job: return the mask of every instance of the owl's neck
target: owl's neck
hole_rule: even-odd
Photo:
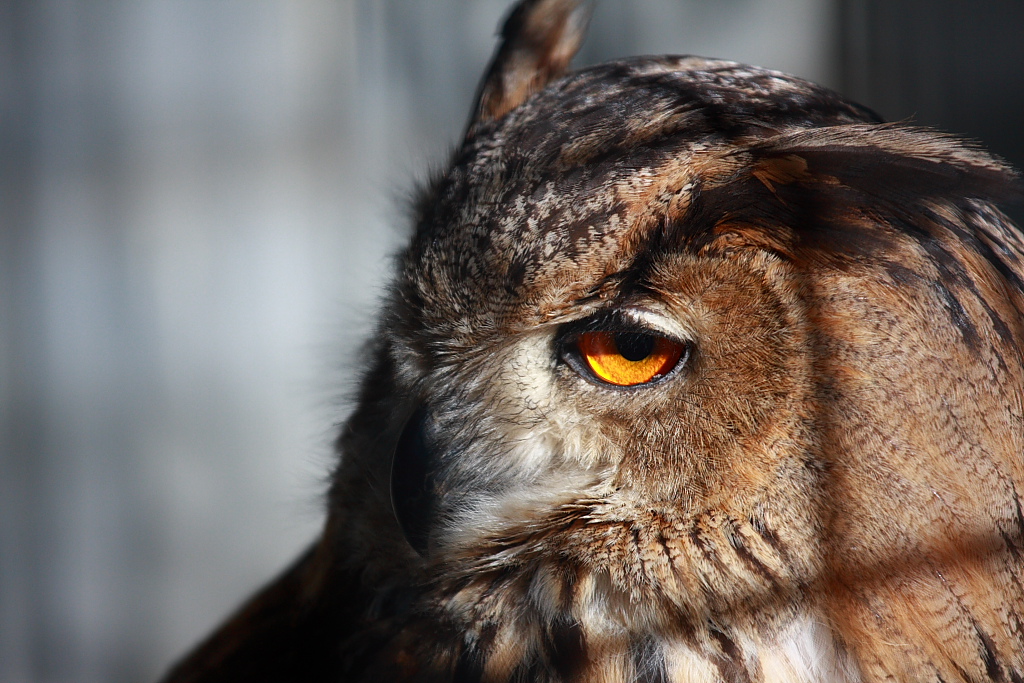
[[[588,681],[657,681],[667,683],[705,683],[715,681],[762,681],[766,683],[855,683],[863,680],[856,666],[823,620],[810,610],[776,613],[773,618],[737,618],[733,623],[709,618],[696,623],[678,607],[674,614],[664,614],[665,605],[623,603],[623,596],[603,592],[608,584],[596,577],[578,576],[567,583],[565,575],[554,570],[507,582],[500,580],[488,586],[475,581],[426,608],[427,615],[413,627],[406,621],[400,651],[391,653],[394,659],[417,662],[415,672],[432,671],[424,680],[581,682]],[[576,595],[568,604],[565,600],[566,589]]]
[[[851,683],[862,680],[858,670],[817,609],[806,600],[795,568],[801,565],[785,538],[750,520],[699,518],[684,524],[664,511],[623,512],[577,507],[548,525],[534,525],[520,537],[509,535],[495,541],[485,554],[449,562],[418,601],[418,626],[404,629],[420,634],[405,644],[405,657],[431,659],[441,681],[449,671],[458,673],[454,680],[507,681],[662,681],[674,683],[717,681],[813,682],[832,681]]]

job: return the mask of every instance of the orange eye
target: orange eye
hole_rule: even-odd
[[[677,365],[686,348],[684,344],[656,335],[634,332],[593,331],[581,334],[576,341],[580,354],[594,374],[603,381],[620,386],[632,386],[647,383],[665,375]]]

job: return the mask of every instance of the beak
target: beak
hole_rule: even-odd
[[[396,518],[406,539],[413,549],[422,556],[426,555],[430,532],[436,512],[438,498],[436,488],[437,460],[430,433],[432,424],[427,409],[421,406],[413,413],[404,426],[393,456],[390,482],[392,507]]]

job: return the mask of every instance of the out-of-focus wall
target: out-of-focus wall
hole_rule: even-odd
[[[329,444],[361,366],[358,342],[368,334],[392,253],[405,236],[402,202],[413,180],[441,162],[463,124],[507,0],[7,0],[0,7],[0,681],[148,681],[312,539],[321,520],[320,497],[332,459]],[[757,63],[838,85],[832,0],[600,0],[581,64],[635,53],[696,53]]]
[[[985,0],[979,3],[962,0],[838,0],[836,44],[838,48],[838,85],[844,93],[874,108],[888,120],[902,120],[937,128],[976,140],[1020,169],[1024,168],[1024,2],[1017,0]],[[1018,223],[1024,224],[1024,204],[1006,207]]]

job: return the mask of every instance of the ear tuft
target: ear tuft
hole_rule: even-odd
[[[530,96],[564,73],[582,43],[591,11],[591,3],[580,0],[522,0],[510,13],[501,30],[502,41],[490,64],[480,87],[465,137],[471,139],[481,123],[499,119],[521,104]]]

